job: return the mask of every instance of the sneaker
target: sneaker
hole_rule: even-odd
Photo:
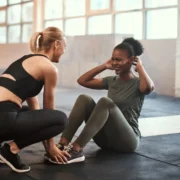
[[[83,150],[79,151],[79,152],[75,150],[74,149],[72,145],[70,145],[66,147],[64,151],[68,152],[69,153],[71,157],[68,157],[67,160],[68,160],[66,164],[76,163],[79,162],[83,162],[85,160],[85,156],[84,155]]]
[[[3,164],[4,162],[4,161],[0,159],[0,164]]]
[[[1,158],[0,160],[0,164],[3,164],[4,162]],[[0,145],[0,149],[2,147],[1,143]]]
[[[30,167],[25,165],[21,163],[20,158],[18,154],[13,154],[10,150],[10,146],[8,144],[4,144],[0,149],[0,159],[4,161],[3,162],[7,164],[10,168],[16,172],[21,173],[27,172],[30,171]]]
[[[63,163],[59,163],[52,159],[50,155],[51,154],[45,153],[44,156],[44,160],[47,161],[51,162],[55,164],[61,164]],[[63,145],[59,143],[55,145],[62,151],[64,150],[66,146]]]
[[[83,153],[83,150],[82,150],[79,152],[78,152],[74,150],[72,145],[70,145],[66,147],[65,146],[64,151],[65,151],[69,153],[71,157],[69,158],[68,156],[67,159],[68,160],[66,164],[77,163],[77,162],[81,162],[85,160],[85,157]],[[48,158],[47,160],[52,163],[55,164],[64,164],[61,162],[57,162],[49,156],[47,156]]]
[[[67,147],[68,146],[66,146],[62,144],[59,143],[55,145],[62,151]]]

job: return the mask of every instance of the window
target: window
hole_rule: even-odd
[[[143,4],[141,3],[143,3],[142,0],[114,0],[114,8],[116,11],[121,10],[121,11],[124,10],[128,10],[141,9]]]
[[[14,26],[9,26],[8,33],[8,42],[11,43],[19,43],[20,42],[21,32],[21,26],[19,25],[12,25]]]
[[[85,35],[85,18],[75,18],[71,19],[67,19],[65,23],[65,34],[70,36],[79,35]]]
[[[45,24],[45,28],[52,26],[58,27],[59,29],[63,30],[63,21],[61,20],[55,20],[51,21],[46,21]]]
[[[25,22],[32,22],[33,20],[33,2],[31,2],[23,4],[22,9],[22,21]]]
[[[148,8],[162,7],[167,6],[178,5],[178,0],[145,0],[145,7]]]
[[[171,9],[153,10],[148,11],[147,14],[147,26],[146,24],[147,30],[147,39],[162,39],[173,38],[177,38],[177,19],[178,17],[177,8],[171,8]]]
[[[97,10],[110,9],[110,0],[90,0],[90,10],[92,11]]]
[[[4,26],[0,26],[0,41],[1,45],[2,43],[6,43],[6,27]]]
[[[62,11],[63,7],[62,0],[53,0],[53,2],[52,4],[52,0],[45,0],[45,9],[44,7],[45,13],[45,19],[47,20],[51,19],[62,18]]]
[[[7,29],[5,25],[6,23],[6,12],[5,8],[2,8],[2,10],[0,10],[0,44],[6,43],[7,39],[5,38],[7,37],[6,33]],[[0,3],[0,7],[6,6],[7,5],[7,1],[5,0],[1,0]]]
[[[124,34],[128,34],[132,35],[136,38],[138,39],[142,39],[142,31],[143,27],[142,12],[138,11],[140,12],[134,12],[122,13],[115,15],[115,33]]]
[[[45,18],[44,27],[46,28],[52,26],[53,26],[57,27],[63,31],[63,19],[62,21],[63,15],[63,0],[54,0],[52,4],[52,0],[45,0]]]
[[[84,16],[85,14],[85,4],[86,0],[65,0],[65,16],[67,17],[80,16]]]
[[[7,0],[0,0],[0,7],[8,5],[7,4]]]
[[[33,30],[32,29],[32,25],[30,24],[24,24],[22,30],[23,34],[22,37],[22,41],[23,43],[28,42],[29,42],[29,40],[32,34]]]
[[[112,16],[110,15],[98,15],[100,16],[95,16],[89,17],[88,22],[88,34],[109,34],[113,31],[111,29],[112,27]]]
[[[14,5],[9,7],[8,10],[8,24],[20,23],[21,19],[21,6],[19,3],[18,5]]]
[[[0,13],[0,23],[5,23],[6,21],[6,11],[5,10],[1,10]]]
[[[22,1],[20,0],[8,0],[8,4],[13,4],[20,3]]]
[[[14,5],[8,5],[7,8],[7,19],[8,37],[8,43],[13,43],[28,42],[31,35],[32,35],[33,31],[32,23],[33,19],[33,2],[28,0],[28,1],[22,2],[18,0],[12,0],[8,2]]]

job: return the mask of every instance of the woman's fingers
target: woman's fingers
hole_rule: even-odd
[[[70,154],[65,151],[63,151],[63,154],[68,157],[71,157]]]
[[[62,157],[63,161],[67,162],[67,158],[62,154],[61,155],[61,159]]]
[[[55,155],[54,159],[55,159],[58,164],[59,162],[59,160]]]
[[[57,157],[59,162],[63,162],[61,163],[65,164],[65,162],[61,156],[59,154]]]

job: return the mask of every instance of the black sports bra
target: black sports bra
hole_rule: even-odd
[[[43,81],[39,81],[37,80],[27,72],[25,70],[22,65],[23,61],[33,56],[42,56],[46,57],[45,55],[37,54],[28,54],[30,55],[26,55],[12,63],[4,72],[3,74],[9,74],[13,76],[16,80],[15,82],[14,80],[4,77],[0,77],[0,86],[7,88],[9,90],[15,94],[24,101],[25,100],[30,97],[37,96],[35,95],[39,94],[44,84],[44,82]]]

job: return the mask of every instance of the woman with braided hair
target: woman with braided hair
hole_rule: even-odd
[[[153,90],[154,86],[153,82],[147,73],[141,61],[137,56],[140,56],[143,52],[143,48],[141,43],[133,38],[127,38],[120,44],[116,46],[113,50],[111,59],[102,64],[90,70],[84,74],[78,79],[78,83],[86,88],[97,89],[108,89],[108,97],[102,97],[97,103],[88,95],[80,95],[77,99],[71,112],[69,118],[69,125],[62,134],[58,145],[59,149],[63,149],[71,155],[68,159],[67,163],[71,163],[84,161],[83,148],[93,137],[94,142],[101,148],[119,152],[134,152],[138,146],[141,135],[138,125],[138,118],[139,118],[145,95],[150,93]],[[107,69],[114,70],[116,74],[115,76],[110,76],[102,78],[95,78],[96,75]],[[70,143],[75,133],[82,123],[85,120],[86,125],[76,140],[72,143]],[[140,77],[135,76],[130,67],[134,66]],[[56,161],[46,155],[45,158],[51,162],[56,164]]]

